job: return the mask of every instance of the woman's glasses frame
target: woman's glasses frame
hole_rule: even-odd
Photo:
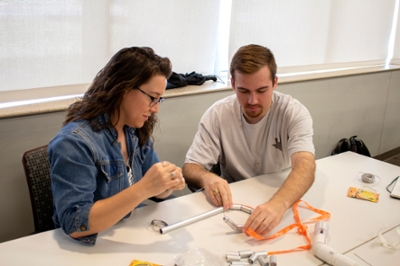
[[[154,106],[158,103],[161,103],[166,99],[162,97],[156,98],[150,95],[138,87],[134,88],[137,89],[149,97],[151,101],[149,105],[149,107],[153,107]]]

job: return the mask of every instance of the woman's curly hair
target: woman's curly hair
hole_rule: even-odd
[[[63,125],[73,121],[82,120],[89,120],[93,129],[98,131],[107,128],[114,127],[109,118],[106,124],[101,124],[97,119],[100,114],[106,113],[109,117],[113,114],[117,114],[117,122],[119,118],[119,109],[124,93],[130,90],[139,87],[148,81],[155,75],[163,75],[168,79],[172,72],[172,66],[169,58],[157,56],[150,47],[133,47],[122,49],[113,56],[103,69],[99,71],[82,99],[70,105]],[[146,143],[152,135],[153,130],[158,122],[156,115],[152,114],[142,128],[137,129],[139,140],[139,145],[142,146]]]

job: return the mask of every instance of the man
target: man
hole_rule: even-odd
[[[240,48],[233,57],[230,68],[231,84],[235,94],[218,101],[209,108],[202,117],[192,145],[188,151],[183,169],[183,174],[190,187],[204,188],[206,194],[216,206],[222,206],[226,209],[232,208],[232,196],[228,183],[237,181],[268,173],[277,172],[291,167],[292,169],[284,183],[269,201],[257,206],[244,225],[243,232],[250,228],[260,235],[265,235],[278,225],[286,211],[305,194],[314,181],[315,170],[312,119],[308,111],[301,103],[290,96],[275,91],[279,80],[276,74],[277,68],[273,54],[268,48],[252,44]],[[221,177],[208,171],[213,165],[219,163],[221,167]]]

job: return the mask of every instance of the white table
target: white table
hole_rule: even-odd
[[[120,222],[111,228],[99,234],[96,245],[91,247],[81,245],[70,239],[59,229],[6,242],[0,244],[0,265],[7,265],[129,265],[133,259],[144,260],[169,266],[174,265],[173,257],[183,253],[194,247],[202,247],[222,258],[226,257],[224,252],[245,250],[262,251],[287,249],[305,244],[304,239],[297,234],[295,230],[279,238],[267,241],[257,241],[233,232],[222,220],[222,213],[162,235],[152,230],[149,225],[153,219],[161,219],[171,224],[214,209],[206,199],[204,194],[199,192],[134,210],[130,218]],[[353,249],[360,248],[372,242],[381,228],[386,224],[388,229],[400,225],[400,200],[391,198],[385,188],[396,176],[400,175],[400,168],[380,161],[350,152],[317,160],[316,181],[302,199],[313,206],[331,213],[329,224],[330,234],[329,246],[342,253],[353,255]],[[249,205],[254,207],[266,201],[281,185],[289,172],[270,174],[231,184],[234,202]],[[359,172],[373,173],[381,178],[380,183],[373,188],[380,194],[380,201],[376,203],[345,197],[349,186],[362,187],[355,181]],[[278,265],[323,265],[322,261],[315,257],[311,250],[277,255]],[[249,215],[236,211],[228,211],[228,216],[238,223],[243,223]],[[294,222],[292,212],[288,211],[274,232]],[[316,214],[305,209],[299,209],[302,220],[316,216]],[[380,254],[385,251],[378,245],[368,246],[370,253]],[[397,261],[388,261],[380,265],[400,265]],[[310,236],[313,236],[314,224],[310,224],[308,231]],[[363,262],[353,256],[354,261]]]
[[[382,246],[378,238],[375,238],[362,245],[346,253],[346,256],[352,259],[357,262],[361,260],[366,262],[371,265],[400,265],[400,245],[395,247],[394,249],[389,249]],[[398,243],[399,237],[394,228],[382,234],[390,244]]]

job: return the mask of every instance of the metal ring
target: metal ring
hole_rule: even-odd
[[[216,195],[220,193],[218,189],[214,189],[216,190],[213,190],[213,194]]]
[[[171,176],[171,178],[174,178],[175,174],[174,172],[170,172]]]
[[[165,222],[161,220],[155,219],[156,220],[152,220],[151,224],[154,230],[160,232],[161,232],[160,230],[165,227],[169,225]]]

